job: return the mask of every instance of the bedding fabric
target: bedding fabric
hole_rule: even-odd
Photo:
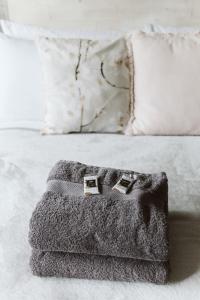
[[[89,31],[83,30],[69,30],[49,29],[41,27],[24,24],[17,23],[7,20],[0,20],[0,23],[2,31],[7,35],[13,37],[25,39],[30,40],[34,40],[39,36],[44,36],[56,38],[60,37],[61,38],[67,38],[76,39],[74,38],[81,39],[79,38],[86,39],[96,39],[100,40],[111,39],[115,39],[120,38],[123,33],[124,32],[116,31],[103,31],[103,32],[88,30]],[[150,26],[145,26],[146,30],[150,30]]]
[[[30,223],[29,241],[33,250],[31,262],[31,267],[34,274],[41,276],[61,276],[70,277],[132,281],[137,280],[164,284],[168,279],[169,268],[168,233],[168,188],[167,177],[165,173],[151,174],[139,174],[131,190],[126,194],[122,194],[112,188],[124,173],[129,177],[136,174],[134,171],[92,166],[70,161],[59,161],[49,173],[47,189],[33,212]],[[83,178],[88,175],[97,175],[101,193],[97,195],[84,196],[83,189]]]
[[[149,33],[139,32],[132,35],[131,40],[133,49],[134,87],[134,107],[133,118],[131,126],[133,134],[168,135],[200,135],[200,125],[199,121],[200,109],[199,89],[200,73],[199,65],[200,63],[200,33]]]
[[[169,300],[174,299],[178,300],[199,299],[200,291],[200,175],[200,137],[130,137],[122,135],[86,134],[79,135],[75,134],[64,136],[40,136],[38,132],[19,130],[0,130],[0,137],[0,275],[0,300],[58,300],[62,299],[71,300],[110,300],[123,299],[158,300],[162,299]],[[170,282],[165,285],[157,285],[136,282],[132,283],[59,278],[40,278],[32,275],[29,265],[31,250],[27,240],[30,216],[40,196],[44,192],[46,184],[45,180],[53,164],[60,159],[77,160],[91,165],[108,166],[112,168],[127,169],[133,169],[143,173],[155,173],[165,170],[168,176],[169,184],[169,215],[170,259],[171,269]]]
[[[72,39],[94,39],[103,40],[108,39],[112,40],[117,39],[124,35],[128,31],[122,30],[114,31],[110,31],[106,30],[106,31],[83,30],[82,29],[78,30],[66,30],[52,29],[19,23],[17,23],[7,20],[0,20],[0,25],[3,32],[7,35],[13,37],[31,40],[35,40],[39,36],[43,36],[56,38],[56,37]],[[147,24],[142,27],[138,28],[146,32],[151,32],[153,28],[152,24]]]
[[[75,39],[63,39],[40,37],[37,42],[44,74],[44,96],[46,105],[45,124],[43,133],[48,134],[54,133],[85,132],[122,132],[125,128],[128,122],[130,115],[129,76],[129,62],[125,39],[121,39],[114,41],[106,41]]]
[[[199,33],[200,29],[200,27],[184,26],[177,26],[179,27],[171,26],[164,26],[157,24],[152,24],[152,32],[169,33]]]
[[[33,41],[30,41],[8,37],[4,34],[0,32],[0,80],[1,84],[0,93],[0,128],[21,128],[38,129],[42,127],[43,121],[44,106],[42,100],[42,73],[39,60],[39,56]]]

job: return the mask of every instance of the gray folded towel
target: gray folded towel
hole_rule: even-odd
[[[163,283],[167,281],[169,272],[168,251],[168,187],[166,173],[152,174],[141,174],[131,171],[89,166],[76,162],[59,161],[53,168],[48,178],[47,190],[33,212],[30,223],[29,241],[33,249],[31,260],[31,267],[34,274],[42,276],[63,276],[68,277],[119,280],[136,280]],[[137,180],[128,194],[122,194],[111,188],[123,174],[132,175],[137,173]],[[83,179],[85,175],[98,175],[101,194],[88,196],[83,195]]]

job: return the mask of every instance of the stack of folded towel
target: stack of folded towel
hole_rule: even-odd
[[[59,161],[50,172],[47,182],[47,189],[33,212],[30,223],[29,240],[32,248],[31,267],[33,274],[41,276],[62,276],[70,278],[121,280],[129,281],[134,280],[147,281],[157,283],[165,283],[168,278],[169,269],[168,244],[168,186],[166,173],[152,174],[142,174],[131,171],[90,166],[78,162],[64,161]],[[138,176],[131,189],[126,195],[111,189],[123,174]],[[83,192],[83,183],[85,175],[97,175],[101,194],[85,196]]]

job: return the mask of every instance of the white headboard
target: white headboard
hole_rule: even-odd
[[[162,25],[191,26],[200,25],[200,0],[0,0],[0,7],[3,12],[0,12],[0,15],[10,19],[16,22],[51,27],[77,29],[110,30],[128,30],[141,25],[152,23],[158,23]],[[6,1],[8,6],[8,12],[5,8]]]

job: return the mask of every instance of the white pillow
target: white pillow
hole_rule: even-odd
[[[57,37],[66,37],[70,38],[81,37],[89,38],[96,36],[101,39],[107,37],[113,38],[122,35],[118,32],[112,32],[98,33],[90,31],[70,31],[52,30],[29,25],[19,24],[5,20],[0,20],[0,25],[1,29],[7,36],[0,34],[0,61],[1,65],[0,74],[1,85],[0,92],[0,128],[21,128],[38,129],[43,127],[44,111],[44,107],[42,99],[42,91],[41,87],[42,83],[42,75],[38,52],[35,45],[34,40],[37,36],[42,35]]]
[[[130,116],[129,77],[128,56],[125,39],[120,39],[114,42],[106,41],[85,40],[75,39],[59,39],[40,37],[37,43],[44,72],[46,111],[44,133],[92,132],[122,132],[127,123]]]
[[[0,34],[0,83],[1,81],[0,90],[0,128],[25,128],[38,129],[42,127],[43,113],[43,109],[41,93],[41,77],[42,77],[38,53],[36,48],[33,42],[19,39],[10,38],[1,33]]]
[[[200,135],[200,52],[200,33],[179,33],[175,34],[159,33],[145,33],[141,32],[132,35],[133,58],[134,68],[134,114],[131,126],[132,134],[168,135]]]
[[[88,30],[88,31],[80,29],[81,30],[68,30],[50,29],[29,25],[16,23],[11,21],[5,20],[0,20],[0,25],[2,30],[6,35],[18,38],[34,40],[39,36],[67,38],[76,39],[76,38],[81,39],[79,38],[86,39],[96,39],[100,40],[111,39],[116,39],[121,37],[124,33],[123,31],[102,31],[104,32],[96,31]],[[151,27],[147,25],[144,29],[150,30]]]
[[[164,26],[157,24],[153,24],[152,27],[152,32],[165,33],[198,33],[200,31],[200,27],[191,27],[181,26],[177,27],[173,26]]]

